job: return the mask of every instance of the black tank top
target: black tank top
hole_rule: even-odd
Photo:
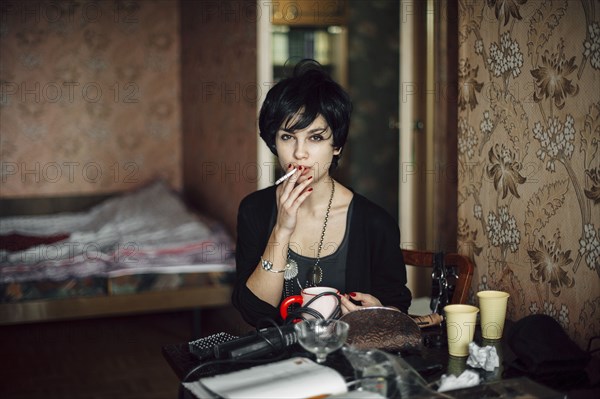
[[[318,286],[330,287],[338,289],[341,294],[345,293],[346,265],[349,239],[348,239],[351,222],[354,196],[349,205],[347,214],[346,227],[342,241],[337,249],[331,254],[321,258],[319,264],[323,273],[321,282]],[[311,286],[308,281],[308,273],[310,269],[315,263],[317,257],[308,257],[293,251],[294,246],[290,244],[289,256],[298,263],[298,274],[296,278],[284,282],[284,297],[292,295],[299,295],[302,289]],[[327,242],[323,242],[323,249],[327,248]]]

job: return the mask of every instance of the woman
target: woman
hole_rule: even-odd
[[[334,180],[330,174],[336,167],[348,134],[352,104],[346,92],[313,60],[304,60],[297,65],[292,76],[277,83],[268,93],[260,111],[259,122],[260,136],[277,157],[284,172],[295,172],[282,183],[253,193],[242,200],[239,208],[236,256],[237,276],[232,297],[233,303],[246,321],[253,325],[263,318],[279,320],[279,305],[284,297],[299,294],[303,288],[317,285],[337,288],[342,294],[341,305],[343,314],[365,307],[392,306],[406,313],[412,297],[406,285],[406,270],[399,244],[400,236],[397,222],[380,207]]]

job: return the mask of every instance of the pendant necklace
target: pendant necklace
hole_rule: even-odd
[[[320,239],[317,250],[317,256],[314,265],[309,269],[308,276],[308,285],[316,286],[322,282],[323,272],[319,264],[321,252],[323,245],[325,235],[329,216],[335,191],[335,183],[333,179],[331,179],[332,188],[325,216],[324,222]],[[297,277],[298,273],[298,266],[296,261],[291,258],[289,246],[288,247],[288,254],[286,268],[284,275],[284,279],[287,281],[291,280]],[[301,285],[298,283],[302,289]]]

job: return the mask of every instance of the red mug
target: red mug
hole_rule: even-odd
[[[296,303],[302,306],[310,301],[320,294],[329,292],[335,294],[339,297],[340,293],[337,289],[329,287],[310,287],[302,290],[301,295],[289,296],[283,300],[280,306],[280,314],[283,320],[287,320],[289,306]],[[336,311],[340,300],[332,295],[325,295],[318,298],[311,303],[310,302],[309,308],[316,310],[326,319],[331,317]],[[311,314],[307,313],[303,314],[303,316],[308,319],[315,318]]]

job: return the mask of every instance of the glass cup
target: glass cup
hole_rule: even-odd
[[[508,299],[510,295],[507,292],[487,290],[478,292],[477,295],[479,302],[479,306],[481,313],[481,325],[482,337],[486,339],[497,340],[502,338],[505,320]]]
[[[452,356],[461,357],[468,356],[468,344],[473,341],[476,325],[477,314],[480,310],[475,306],[460,304],[452,304],[444,307],[446,322],[449,354]]]
[[[349,325],[345,322],[334,319],[312,319],[302,321],[294,325],[295,330],[299,344],[308,351],[315,354],[317,363],[324,363],[328,354],[342,347],[346,341],[349,329]]]

